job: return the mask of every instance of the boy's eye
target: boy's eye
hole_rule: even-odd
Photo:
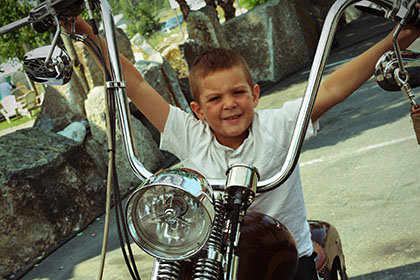
[[[218,100],[221,98],[218,96],[214,96],[216,97],[212,97],[208,99],[208,102],[213,102]]]
[[[236,90],[238,91],[234,91],[235,96],[236,95],[241,94],[245,92],[244,90]]]

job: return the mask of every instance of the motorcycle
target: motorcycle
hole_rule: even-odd
[[[289,177],[296,166],[310,119],[312,109],[339,19],[347,7],[359,1],[356,0],[338,0],[332,6],[325,20],[312,66],[307,86],[298,115],[287,155],[282,167],[276,175],[266,180],[259,180],[258,170],[253,166],[238,164],[227,167],[227,180],[205,178],[196,171],[184,168],[171,168],[152,175],[137,158],[135,152],[125,87],[116,39],[116,31],[109,2],[102,0],[47,0],[32,10],[29,16],[0,28],[0,35],[31,24],[36,32],[45,32],[55,26],[55,34],[51,45],[33,50],[24,56],[24,68],[29,78],[36,82],[48,84],[61,85],[69,82],[72,72],[71,62],[65,50],[58,46],[58,37],[63,33],[86,44],[102,64],[106,76],[107,116],[110,154],[104,241],[101,265],[98,278],[102,278],[109,220],[111,188],[114,188],[115,207],[122,252],[132,279],[140,279],[130,245],[131,239],[143,250],[156,259],[151,279],[293,279],[298,263],[298,254],[296,242],[286,226],[265,214],[247,211],[257,193],[268,192],[280,186]],[[418,110],[411,87],[420,83],[409,79],[417,76],[419,53],[408,51],[400,52],[396,38],[393,52],[386,53],[378,62],[375,75],[379,85],[386,90],[401,90],[409,100],[414,110]],[[345,260],[339,235],[335,227],[327,222],[311,220],[309,221],[319,277],[326,280],[347,279]],[[124,212],[117,184],[114,156],[116,113],[118,117],[128,161],[133,171],[143,183],[130,195]],[[415,0],[409,1],[374,0],[375,8],[370,6],[361,8],[399,23],[393,36],[395,39],[405,23],[418,17]],[[95,8],[100,11],[107,49],[107,57],[94,39],[75,33],[73,22],[86,9],[94,28],[96,24],[93,17]],[[65,31],[60,28],[63,22],[71,22],[71,31]],[[417,135],[420,142],[420,131],[416,130]]]

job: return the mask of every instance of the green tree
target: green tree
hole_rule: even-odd
[[[242,8],[243,7],[249,10],[253,8],[258,5],[262,4],[266,2],[266,0],[240,0],[240,4]]]
[[[155,30],[158,24],[159,20],[157,16],[157,11],[161,8],[160,5],[165,5],[164,2],[155,0],[156,1],[130,0],[114,0],[110,1],[113,8],[113,14],[122,13],[129,23],[127,26],[127,32],[130,37],[138,33],[146,37],[150,37]]]
[[[50,37],[49,33],[39,34],[31,29],[30,25],[19,29],[7,34],[0,35],[0,64],[14,58],[22,59],[24,54],[31,49],[44,45],[45,45],[46,39]],[[30,10],[34,7],[32,3],[35,1],[23,0],[19,1],[13,0],[2,0],[0,7],[0,26],[4,26],[12,22],[23,18],[29,15]]]

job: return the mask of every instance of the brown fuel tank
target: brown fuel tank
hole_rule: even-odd
[[[298,263],[298,252],[296,243],[293,237],[286,227],[272,217],[256,212],[248,212],[241,227],[241,234],[239,247],[239,280],[270,279],[293,279]]]

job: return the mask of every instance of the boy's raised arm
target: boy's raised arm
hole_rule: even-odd
[[[121,56],[121,60],[122,64],[127,87],[127,95],[136,106],[155,127],[161,132],[163,132],[169,112],[169,105],[160,94],[155,91],[144,79],[139,72],[125,57]]]
[[[145,116],[159,131],[163,132],[169,112],[169,105],[160,94],[155,91],[144,79],[140,73],[124,56],[120,56],[125,80],[127,88],[127,95],[136,106]],[[94,38],[94,34],[89,24],[79,17],[76,22],[76,28],[77,32],[84,33]],[[101,42],[105,51],[105,43],[102,39]],[[107,52],[105,52],[105,56],[107,56]]]
[[[362,85],[374,74],[376,62],[385,52],[393,49],[392,37],[394,32],[394,30],[379,42],[363,53],[349,62],[345,64],[337,70],[328,76],[320,86],[313,110],[312,115],[312,121],[316,120],[335,105],[343,101]],[[398,38],[399,44],[401,49],[405,49],[411,45],[420,35],[420,30],[412,27],[406,27],[401,32]]]

